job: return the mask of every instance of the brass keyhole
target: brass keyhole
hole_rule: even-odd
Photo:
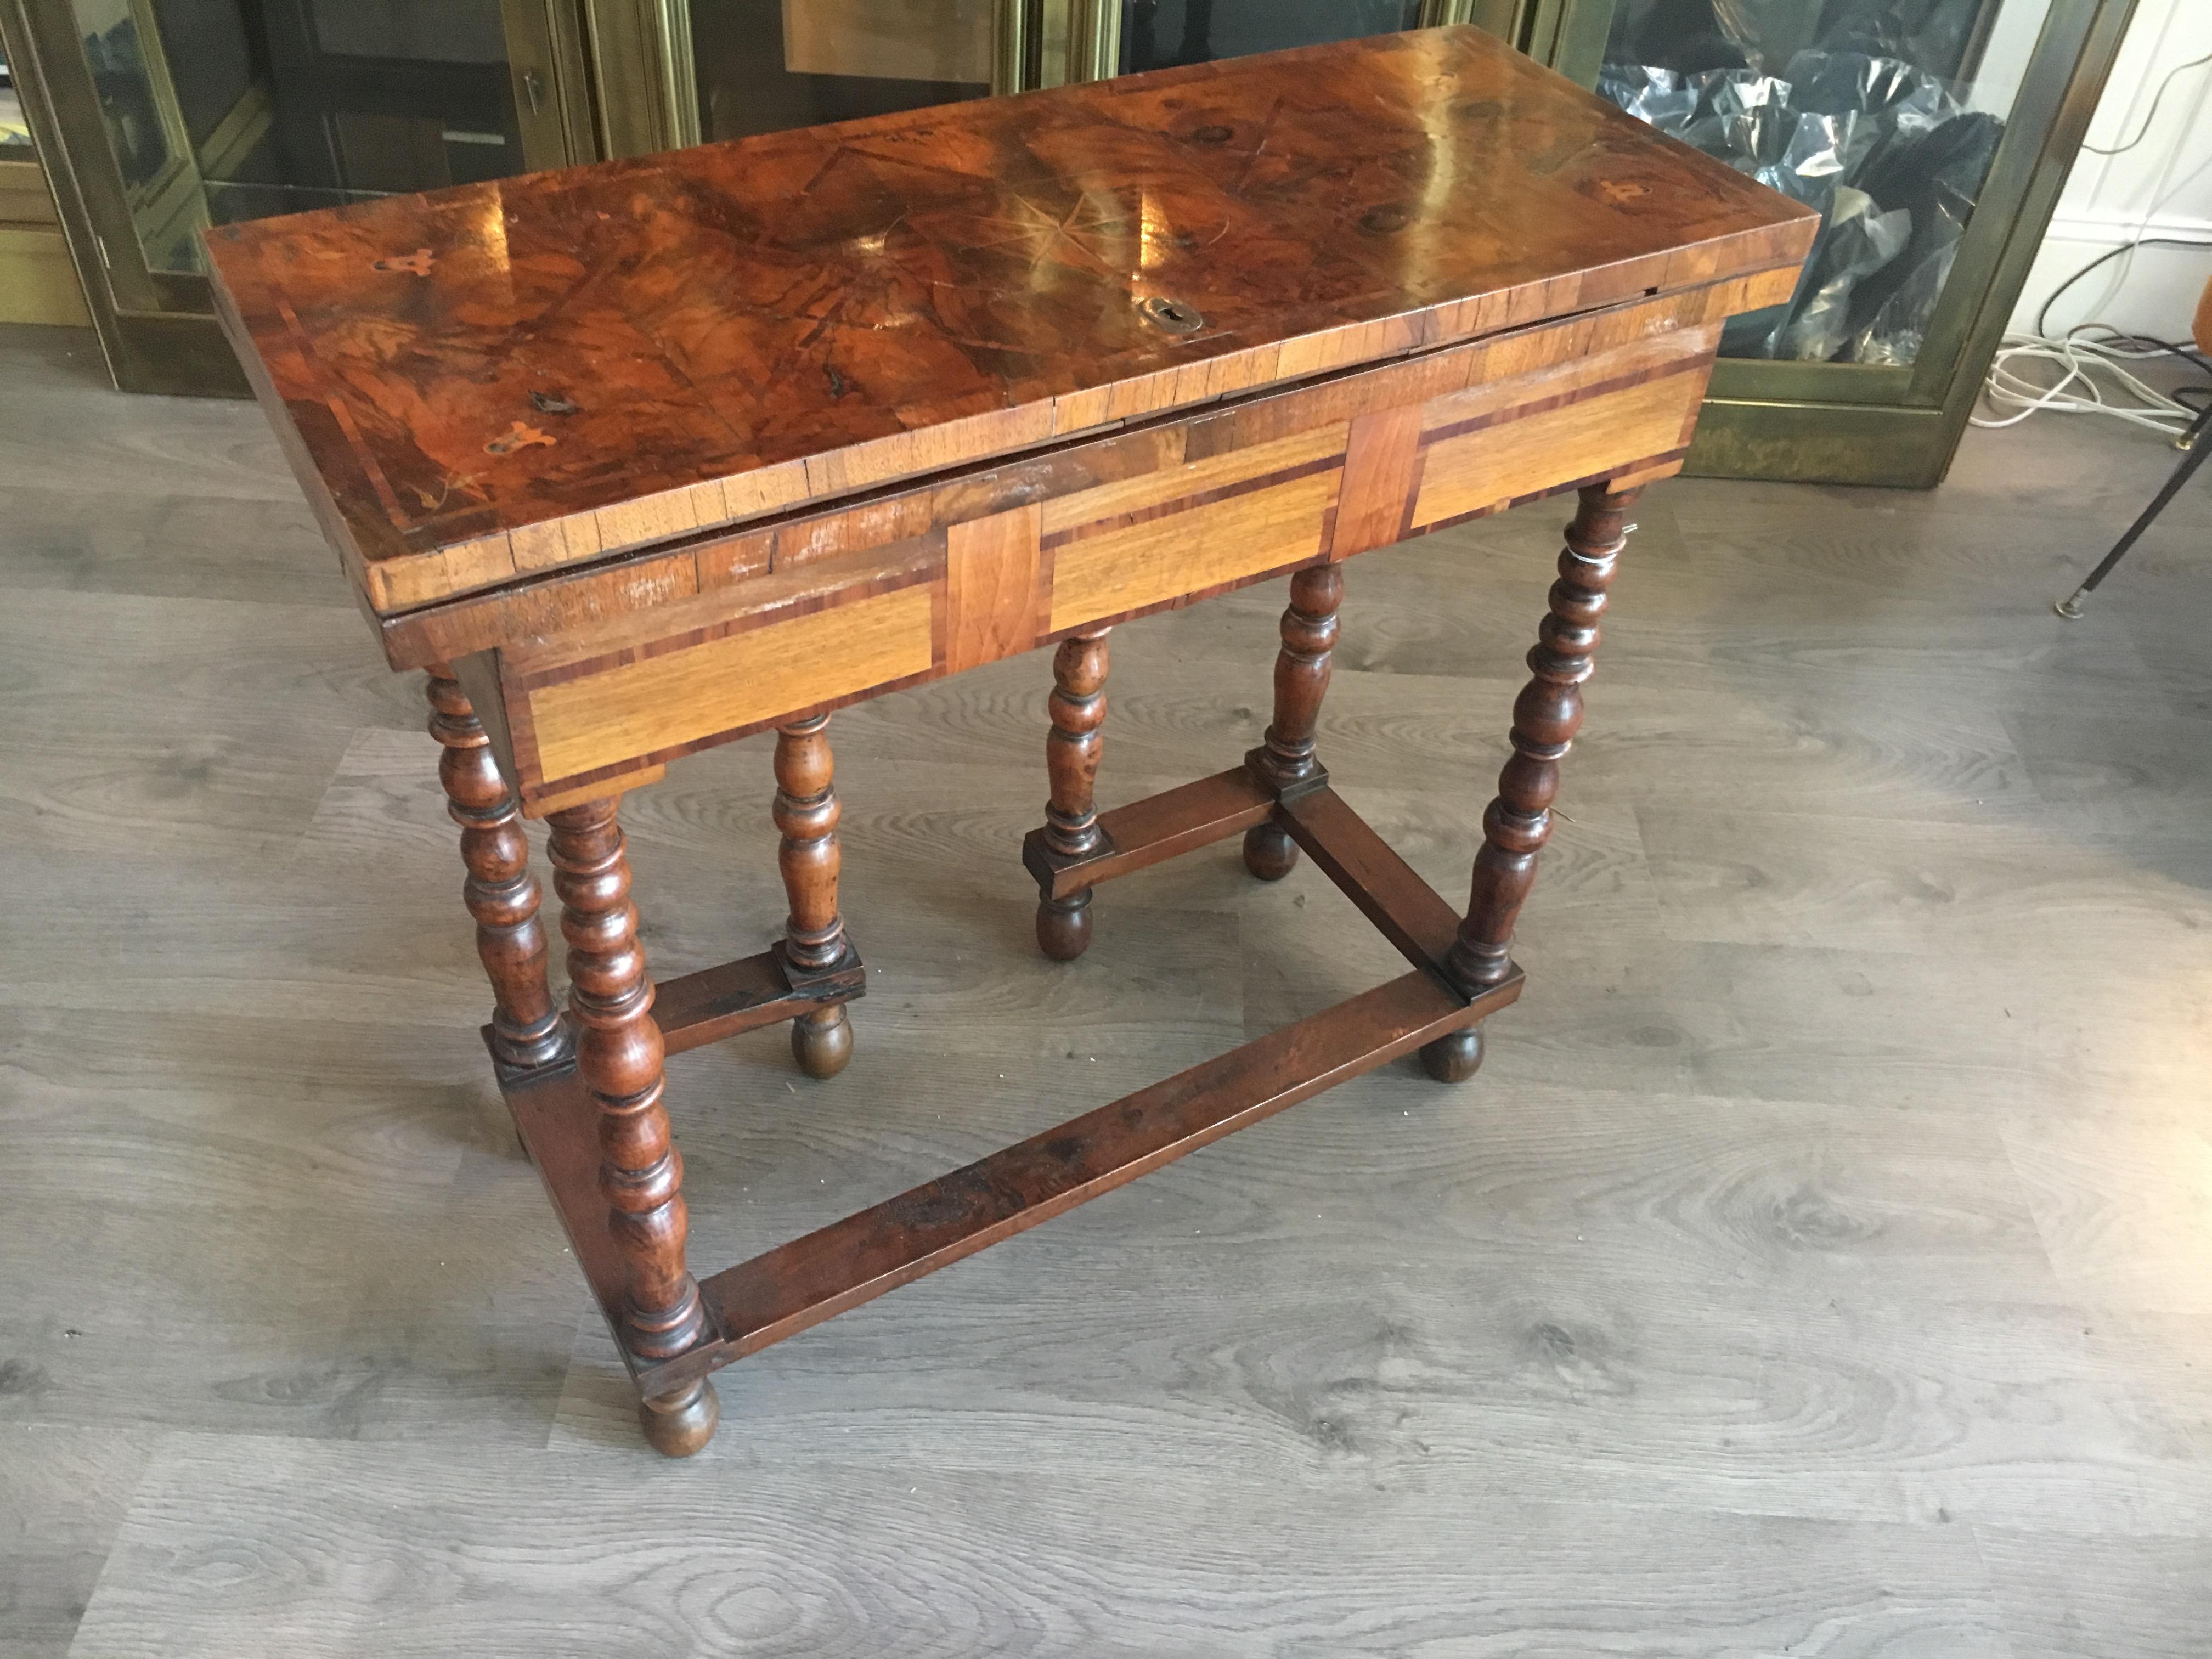
[[[1165,296],[1152,296],[1140,302],[1140,311],[1146,319],[1165,331],[1176,334],[1189,334],[1204,326],[1204,318],[1194,307]]]

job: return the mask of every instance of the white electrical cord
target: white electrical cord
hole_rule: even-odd
[[[1993,407],[2018,410],[2002,418],[1972,417],[1975,427],[1997,429],[2015,425],[2040,412],[2104,415],[2177,437],[2195,420],[2196,410],[2145,383],[2122,365],[2144,355],[2070,337],[2060,340],[2009,331],[1993,361],[1984,392]],[[2030,364],[2044,365],[2040,381],[2025,371]],[[2115,383],[2108,388],[2100,374]]]
[[[1982,393],[1994,407],[2018,410],[2002,418],[1972,417],[1972,425],[1991,429],[2014,426],[2040,412],[2102,414],[2176,437],[2195,422],[2198,411],[2144,383],[2121,365],[2168,354],[2138,349],[2132,337],[2099,321],[2083,321],[2057,338],[2033,332],[2008,331],[1986,378]],[[2135,252],[2149,242],[2188,245],[2148,236],[2156,217],[2212,163],[2208,158],[2160,191],[2127,241],[2081,269],[2046,298],[2039,314],[2039,326],[2047,327],[2052,302],[2101,264],[2118,262],[2092,315],[2114,300],[2130,271]],[[2111,150],[2084,148],[2106,157],[2133,149],[2148,136],[2166,89],[2180,74],[2212,60],[2211,55],[2173,68],[2162,80],[2137,136]],[[2116,392],[2135,397],[2134,404],[2114,403],[2096,379],[2100,371],[2118,382]],[[2045,364],[2046,382],[2039,383],[2022,372],[2022,365]],[[2110,342],[2081,339],[2084,330],[2105,330]]]

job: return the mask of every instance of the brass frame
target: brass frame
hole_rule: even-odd
[[[248,396],[245,377],[215,320],[208,283],[204,276],[153,270],[143,255],[131,191],[113,157],[67,0],[0,0],[0,36],[37,149],[47,168],[64,234],[111,377],[120,390],[182,395]],[[501,0],[526,165],[535,167],[593,158],[598,141],[580,149],[575,135],[591,139],[589,88],[569,0]],[[208,155],[241,143],[255,118],[248,96],[210,139]],[[179,165],[154,189],[156,196],[200,169],[189,143],[178,143]],[[159,98],[167,76],[156,52],[149,64]],[[534,111],[525,76],[539,76]]]
[[[1521,49],[1543,64],[1588,87],[1595,83],[1613,18],[1613,0],[1520,0],[1515,40]]]
[[[203,216],[191,210],[204,206],[200,195],[203,175],[161,44],[158,24],[148,0],[124,0],[141,45],[149,88],[170,157],[158,175],[142,186],[125,185],[135,226],[149,223],[160,227],[159,240],[165,243],[198,227],[190,222]],[[146,233],[139,229],[134,246]]]
[[[994,95],[1007,95],[1035,88],[1039,82],[1036,46],[1039,9],[1034,0],[997,0],[992,89]]]
[[[659,96],[668,118],[667,148],[684,148],[701,143],[703,136],[698,106],[696,68],[691,31],[689,0],[651,0],[659,47],[656,55],[662,81]]]
[[[274,102],[267,87],[258,81],[251,84],[204,143],[195,150],[195,160],[203,176],[222,176],[233,171],[266,134],[274,119]]]
[[[534,168],[596,159],[602,152],[596,128],[583,19],[574,5],[565,0],[500,0],[503,32],[508,46],[511,90],[526,162]]]
[[[1518,45],[1517,31],[1522,0],[1425,0],[1422,21],[1425,27],[1463,23],[1474,24]]]
[[[659,26],[662,0],[576,0],[587,54],[597,74],[592,107],[597,119],[597,155],[603,159],[650,154],[673,146],[678,118],[667,101],[670,78]]]
[[[1109,78],[1119,70],[1119,0],[1064,0],[1068,15],[1066,82],[1090,82]]]
[[[0,164],[0,323],[86,326],[89,321],[47,180],[33,145],[28,158],[20,157],[18,146],[9,146]]]

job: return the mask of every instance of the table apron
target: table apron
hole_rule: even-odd
[[[1717,344],[1717,323],[1639,331],[1609,343],[1584,320],[1530,331],[1516,354],[1534,365],[1493,378],[1475,372],[1513,367],[1467,348],[1149,428],[757,532],[763,569],[666,604],[453,658],[526,812],[533,816],[649,781],[673,758],[1113,624],[1607,479],[1644,480],[1676,470],[1691,439]]]

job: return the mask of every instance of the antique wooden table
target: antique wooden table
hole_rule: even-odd
[[[1645,127],[1470,27],[1435,29],[893,116],[220,229],[208,239],[223,320],[394,669],[423,669],[495,1013],[485,1033],[505,1097],[639,1387],[647,1439],[673,1455],[703,1445],[719,1415],[709,1373],[1412,1049],[1443,1081],[1474,1072],[1482,1019],[1520,993],[1508,939],[1531,883],[1635,489],[1680,466],[1726,318],[1789,296],[1816,225],[1813,214]],[[1378,988],[702,1281],[688,1268],[682,1164],[662,1103],[664,1054],[787,1019],[800,1068],[825,1079],[844,1066],[864,970],[839,913],[830,710],[1055,641],[1046,822],[1024,845],[1048,956],[1081,955],[1097,884],[1239,832],[1254,875],[1279,878],[1304,849],[1410,963]],[[1569,489],[1580,491],[1462,915],[1425,884],[1332,791],[1314,742],[1349,556]],[[777,950],[653,986],[639,947],[617,803],[684,755],[772,727],[788,923]],[[1266,741],[1229,770],[1113,811],[1093,807],[1112,625],[1285,574],[1290,586]],[[546,817],[572,987],[565,1020],[553,997],[520,815]]]

